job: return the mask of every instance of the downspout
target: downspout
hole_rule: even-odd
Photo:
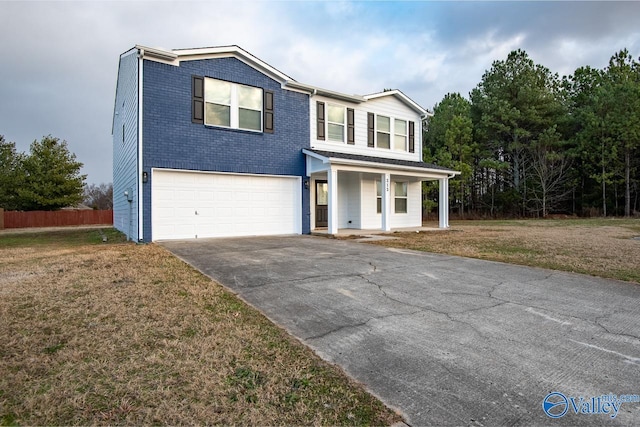
[[[138,242],[143,241],[143,193],[142,189],[143,149],[142,141],[143,141],[142,117],[143,89],[143,67],[144,49],[140,49],[138,56],[138,156],[137,179],[138,211]]]

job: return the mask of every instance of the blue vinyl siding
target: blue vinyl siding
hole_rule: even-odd
[[[296,176],[305,177],[305,159],[301,149],[309,147],[309,95],[281,89],[281,84],[235,58],[219,58],[206,60],[184,61],[178,67],[147,60],[143,62],[143,168],[149,175],[149,182],[143,185],[143,223],[144,241],[151,241],[151,168],[161,168]],[[274,91],[274,114],[275,130],[273,134],[211,127],[191,123],[191,83],[193,75],[211,77]],[[309,233],[309,190],[302,188],[302,233]]]
[[[120,59],[117,82],[113,122],[113,195],[114,227],[126,234],[133,240],[138,241],[138,196],[137,192],[138,144],[138,63],[137,50],[132,50],[122,55]],[[124,194],[128,187],[132,189],[134,198],[132,203],[128,202]],[[124,126],[124,143],[123,140],[123,124]]]

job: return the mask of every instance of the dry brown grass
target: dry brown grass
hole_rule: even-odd
[[[3,246],[0,235],[0,424],[43,425],[183,424],[334,425],[390,424],[402,419],[350,380],[337,368],[322,361],[309,350],[231,294],[156,245],[111,244],[103,245],[71,244],[12,244]]]
[[[375,242],[375,244],[498,261],[575,272],[640,283],[640,241],[632,238],[640,236],[640,220],[636,219],[625,220],[619,219],[591,219],[587,220],[533,220],[511,221],[454,221],[450,230],[415,233],[393,233],[400,239]]]

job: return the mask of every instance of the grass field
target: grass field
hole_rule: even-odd
[[[319,359],[315,354],[230,293],[156,245],[126,244],[118,233],[107,229],[0,235],[0,425],[143,425],[155,424],[304,425],[388,425],[401,419],[337,368]]]
[[[527,220],[464,221],[452,221],[450,230],[415,233],[393,233],[394,240],[387,240],[375,242],[380,245],[426,251],[519,264],[580,273],[640,283],[640,239],[633,239],[640,236],[640,219],[597,219]]]

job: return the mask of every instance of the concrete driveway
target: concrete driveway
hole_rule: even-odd
[[[640,395],[640,285],[585,276],[457,257],[385,248],[361,243],[308,236],[170,241],[161,245],[227,287],[331,362],[336,363],[383,401],[401,412],[409,425],[640,425],[640,403],[622,403],[615,418],[610,417],[617,409],[591,397],[606,395]],[[566,414],[554,420],[543,412],[543,401],[550,392],[562,392],[547,399],[549,413],[558,417],[566,408]]]

